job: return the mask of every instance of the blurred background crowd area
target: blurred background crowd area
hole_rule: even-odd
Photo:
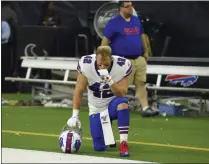
[[[2,78],[9,76],[21,76],[20,65],[20,57],[25,55],[25,48],[30,44],[36,45],[34,52],[40,56],[46,55],[50,56],[71,57],[81,57],[81,56],[93,53],[95,48],[101,43],[101,39],[95,31],[93,23],[96,12],[103,4],[110,1],[23,1],[1,1],[1,10],[2,16],[1,20],[2,30]],[[185,2],[176,1],[174,2],[169,2],[133,1],[133,5],[139,16],[145,31],[149,38],[152,52],[152,56],[175,57],[189,57],[204,58],[209,56],[209,2]],[[87,37],[79,37],[77,36],[83,34]]]
[[[151,41],[153,54],[155,56],[160,56],[163,45],[166,37],[168,37],[171,41],[169,48],[165,56],[188,57],[208,57],[209,51],[209,29],[209,2],[164,2],[134,1],[133,3],[136,11],[141,19],[143,25],[146,33],[148,34]],[[91,39],[90,44],[94,45],[97,40],[97,36],[93,27],[93,19],[96,12],[102,4],[107,3],[104,1],[56,1],[51,2],[37,1],[27,1],[29,2],[21,1],[7,1],[2,1],[2,21],[7,21],[11,26],[13,34],[15,32],[13,27],[16,23],[20,26],[42,26],[65,27],[73,34],[84,32],[86,32],[89,39]],[[93,47],[88,50],[93,52]]]

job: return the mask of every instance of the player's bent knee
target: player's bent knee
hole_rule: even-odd
[[[118,105],[117,110],[121,110],[129,108],[128,107],[128,103],[122,103]]]
[[[113,99],[110,103],[108,108],[109,112],[109,113],[111,120],[113,120],[117,119],[117,118],[119,107],[119,105],[121,110],[124,106],[124,109],[128,109],[128,98],[124,97],[120,96],[122,97],[117,97]]]
[[[128,107],[128,98],[124,97],[116,97],[115,100],[114,100],[117,105],[117,110],[127,109]]]

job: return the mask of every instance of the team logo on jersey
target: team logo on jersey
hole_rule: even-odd
[[[103,116],[100,118],[104,121],[106,121],[107,117],[108,116]]]
[[[104,124],[108,123],[107,117],[109,116],[102,116],[101,119],[102,124]]]
[[[175,85],[179,84],[184,87],[187,87],[192,85],[198,80],[198,76],[181,75],[167,75],[165,79],[165,81],[169,81],[171,83],[169,84]]]

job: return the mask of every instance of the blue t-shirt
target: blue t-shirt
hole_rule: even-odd
[[[140,36],[143,32],[144,33],[141,23],[138,17],[134,16],[131,16],[131,21],[129,22],[125,21],[119,14],[108,21],[106,26],[104,30],[104,36],[107,37],[110,41],[110,46],[112,49],[112,54],[120,56],[126,56],[124,57],[131,56],[141,56],[143,52],[142,41]]]

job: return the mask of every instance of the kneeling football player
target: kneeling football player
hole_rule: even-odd
[[[79,121],[79,111],[83,93],[88,89],[88,100],[89,112],[90,126],[91,134],[95,151],[105,151],[108,145],[112,145],[116,144],[114,138],[112,130],[111,122],[114,120],[118,120],[118,127],[120,134],[120,156],[129,156],[128,140],[129,120],[129,112],[128,99],[125,97],[127,93],[128,87],[128,76],[132,71],[132,66],[130,61],[124,58],[112,55],[111,48],[108,46],[100,46],[97,50],[96,54],[84,56],[79,60],[77,68],[78,74],[76,86],[74,91],[73,104],[73,113],[71,118],[67,122],[68,126],[74,127]]]

